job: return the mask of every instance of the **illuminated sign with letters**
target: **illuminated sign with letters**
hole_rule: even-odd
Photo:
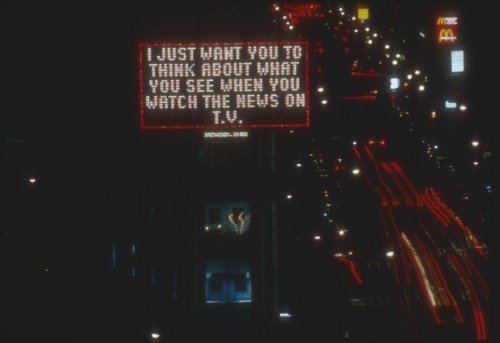
[[[464,72],[464,51],[462,50],[460,51],[452,51],[451,54],[451,72],[455,73],[458,72]]]
[[[320,4],[295,5],[287,4],[284,7],[285,12],[290,20],[290,24],[298,24],[298,18],[323,18],[324,16]]]
[[[438,43],[443,44],[455,44],[457,41],[457,33],[458,17],[437,17],[437,39]]]
[[[437,25],[439,26],[446,25],[458,25],[458,18],[456,17],[438,17],[437,21]]]
[[[259,42],[257,43],[202,43],[180,44],[139,44],[140,74],[140,115],[141,129],[185,129],[303,127],[309,127],[308,42]]]
[[[438,42],[441,43],[453,44],[456,43],[457,37],[456,29],[455,28],[447,27],[442,27],[442,28],[437,31],[439,31],[438,38]]]

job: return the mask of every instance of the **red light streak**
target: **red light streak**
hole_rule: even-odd
[[[489,288],[486,283],[484,279],[481,274],[472,261],[471,261],[469,256],[467,256],[466,255],[465,260],[472,269],[477,277],[478,277],[484,289],[486,294],[485,293],[486,297],[490,292]]]
[[[461,325],[462,324],[464,324],[464,320],[455,300],[451,293],[443,275],[437,263],[437,262],[432,254],[429,254],[435,269],[437,270],[440,277],[441,281],[445,288],[445,290],[449,298],[450,298],[456,313],[459,317]]]
[[[429,202],[429,203],[444,220],[449,224],[451,221],[451,220],[439,207],[433,200],[430,196],[428,190],[426,189],[425,193],[424,191],[424,196],[426,197]]]
[[[355,266],[353,262],[343,257],[341,257],[340,260],[349,264],[350,266],[351,271],[355,278],[358,284],[362,284],[363,282],[360,277],[355,268]]]
[[[380,73],[373,73],[355,72],[351,72],[351,75],[354,76],[371,77],[380,77],[383,75]]]
[[[382,222],[384,229],[387,242],[389,249],[393,250],[393,245],[390,236],[386,220],[384,216],[383,211],[381,207],[379,207],[379,212]],[[399,275],[395,258],[392,259],[393,267],[394,271],[395,283],[398,287],[400,284]]]
[[[339,98],[336,99],[338,100],[375,100],[376,98],[376,96],[374,95],[365,95],[363,96],[347,96]]]
[[[451,211],[448,208],[435,193],[431,188],[431,193],[435,199],[444,211],[448,213],[448,214],[459,226],[467,235],[473,242],[476,250],[483,258],[488,259],[487,255],[484,252],[477,239],[472,233],[468,227],[464,226],[461,220]]]
[[[413,205],[411,198],[408,193],[395,174],[395,173],[386,162],[382,162],[381,165],[385,170],[391,177],[395,183],[398,188],[405,198],[406,202],[406,205],[410,207]]]
[[[404,246],[409,256],[420,284],[423,292],[427,301],[428,305],[432,311],[433,314],[435,318],[437,324],[440,324],[440,320],[438,315],[433,305],[432,304],[430,297],[425,288],[424,283],[420,274],[418,267],[409,247],[408,247],[406,241],[404,245]]]
[[[422,199],[424,203],[431,211],[433,213],[435,217],[441,221],[445,227],[448,227],[448,223],[441,217],[437,211],[435,211],[435,210],[425,197],[426,196],[422,196]]]
[[[381,183],[391,198],[391,202],[392,206],[396,206],[399,205],[399,201],[395,195],[387,185],[383,179],[383,178],[379,170],[378,165],[373,155],[369,149],[368,146],[364,146],[364,148],[367,153],[371,159],[375,167],[376,171],[376,172]]]
[[[475,289],[470,278],[465,271],[458,260],[455,256],[450,254],[450,258],[457,270],[460,274],[463,281],[465,282],[471,298],[471,301],[474,312],[474,316],[476,324],[477,338],[478,341],[486,340],[486,330],[483,315]]]
[[[396,162],[391,162],[390,164],[393,169],[400,175],[414,196],[416,200],[417,204],[418,207],[423,206],[421,198],[418,192],[413,184],[406,175],[400,167]]]
[[[404,253],[403,244],[402,245],[400,234],[395,220],[391,210],[389,207],[387,210],[388,211],[392,226],[396,236],[399,249],[401,253],[405,275],[407,285],[411,284],[410,280],[409,271],[408,269],[406,257]]]
[[[360,160],[364,175],[367,182],[371,189],[373,189],[380,197],[382,202],[382,206],[386,207],[388,206],[388,202],[386,197],[379,188],[374,186],[369,179],[365,164],[364,163],[356,146],[352,146],[355,153],[359,160]]]

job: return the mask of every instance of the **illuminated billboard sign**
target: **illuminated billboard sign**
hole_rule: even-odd
[[[457,33],[458,17],[437,17],[437,40],[439,44],[445,44],[449,45],[457,43]]]
[[[358,19],[361,20],[365,20],[369,19],[369,12],[368,8],[358,8]]]
[[[184,129],[308,127],[309,121],[308,42],[259,42],[252,43],[139,44],[140,74],[140,115],[141,129]]]
[[[438,17],[437,21],[437,25],[439,26],[448,25],[458,25],[458,18],[456,17]]]
[[[284,7],[285,12],[290,21],[291,24],[298,24],[298,18],[323,18],[324,16],[322,9],[320,4],[295,5],[287,4]]]
[[[451,70],[453,73],[460,72],[464,72],[464,51],[462,50],[460,51],[451,51]]]

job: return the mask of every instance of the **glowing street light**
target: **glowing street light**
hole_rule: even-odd
[[[160,336],[158,333],[154,332],[151,334],[151,336],[153,340],[158,340]]]
[[[393,257],[394,256],[394,252],[392,251],[388,251],[387,253],[386,251],[386,256],[389,257]]]
[[[471,141],[473,142],[471,143],[473,147],[478,147],[479,146],[479,142],[477,140],[473,140],[475,141]]]
[[[319,87],[318,86],[317,91],[320,93],[324,92],[324,87]]]
[[[360,170],[357,168],[355,169],[353,169],[352,172],[353,175],[359,175],[360,174]]]
[[[418,91],[424,91],[425,90],[425,86],[424,85],[420,85],[418,89],[420,90]]]
[[[322,105],[326,105],[327,104],[327,100],[325,99],[324,98],[321,102]]]

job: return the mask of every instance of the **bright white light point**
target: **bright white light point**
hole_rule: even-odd
[[[353,144],[355,147],[357,145],[357,141],[353,141],[352,145]]]
[[[373,37],[378,37],[378,35],[379,34],[375,33],[374,32]]]
[[[301,166],[302,168],[302,164],[301,163],[297,163],[296,166],[300,168]]]
[[[293,317],[292,316],[292,315],[288,313],[280,313],[279,316],[283,318]]]
[[[219,230],[221,228],[221,224],[217,224],[219,225],[217,226]]]
[[[36,179],[35,178],[31,178],[30,177],[29,182],[32,184],[36,183]]]
[[[286,197],[288,199],[292,199],[292,194],[287,194]]]
[[[462,111],[464,111],[468,108],[464,105],[460,105],[460,110]]]
[[[321,104],[326,105],[327,104],[327,100],[325,99],[321,101]]]
[[[341,230],[337,233],[341,236],[345,235],[345,231],[343,230]]]
[[[345,14],[345,12],[341,12],[341,15],[344,16]]]
[[[413,76],[412,74],[408,74],[407,77],[410,81],[411,80]]]
[[[317,91],[321,93],[324,92],[324,88],[322,87],[318,87]]]
[[[397,60],[393,60],[392,63],[393,65],[397,65],[398,63],[398,61]]]
[[[479,146],[479,142],[477,141],[472,141],[472,146],[476,147]]]
[[[293,24],[292,26],[291,24],[289,27],[290,30],[293,30],[294,28]]]
[[[322,238],[319,236],[314,236],[315,241],[316,240],[320,240]]]
[[[438,145],[434,145],[434,149],[438,149]]]
[[[153,339],[157,339],[161,336],[157,333],[152,333],[151,336]]]
[[[394,256],[394,252],[392,251],[388,251],[386,254],[387,257],[393,257]]]
[[[360,170],[358,169],[353,169],[352,172],[354,175],[358,175],[360,172]]]
[[[479,163],[477,161],[474,161],[473,163],[476,167]]]
[[[352,20],[356,20],[356,17],[354,16],[353,15]]]
[[[355,29],[354,32],[356,33],[360,30],[357,29]]]
[[[367,26],[365,29],[366,32],[369,32],[370,30],[369,26],[368,28]]]
[[[385,49],[389,49],[390,47],[390,45],[385,45]]]
[[[414,74],[415,72],[415,75],[419,75],[420,73],[420,71],[419,70],[415,70]]]
[[[275,9],[278,10],[280,9],[279,6],[275,6]]]
[[[208,225],[207,227],[206,225],[205,230],[208,231],[209,229]]]
[[[348,252],[349,255],[353,255],[353,252],[351,251]]]
[[[340,6],[339,11],[343,11],[343,8],[341,7]]]
[[[285,16],[282,17],[284,20],[288,18]]]
[[[367,41],[368,44],[372,44],[373,42],[371,39]]]
[[[400,58],[402,56],[399,54],[394,55],[397,57],[395,58]]]
[[[418,89],[420,90],[418,91],[424,91],[425,89],[426,88],[422,85],[420,85]]]

